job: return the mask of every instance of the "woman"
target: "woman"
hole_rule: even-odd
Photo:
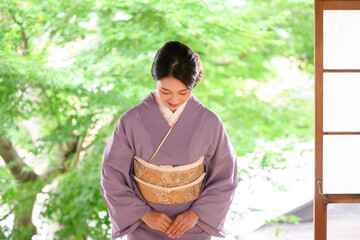
[[[224,223],[226,214],[232,201],[237,184],[237,176],[236,155],[220,118],[213,112],[202,105],[192,92],[201,76],[201,62],[198,55],[182,43],[175,41],[169,41],[156,54],[151,71],[157,90],[151,93],[137,105],[124,113],[119,120],[114,131],[105,148],[102,161],[101,186],[112,224],[112,238],[128,235],[128,239],[142,240],[167,239],[178,238],[188,240],[211,239],[211,236],[225,237]]]

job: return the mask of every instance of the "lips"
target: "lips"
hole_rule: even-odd
[[[174,108],[179,106],[181,104],[171,104],[167,102],[170,107]]]

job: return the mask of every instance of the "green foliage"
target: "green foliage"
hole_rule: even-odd
[[[77,168],[73,171],[62,175],[58,180],[58,185],[48,193],[49,198],[44,202],[46,209],[41,215],[58,223],[62,227],[57,231],[56,236],[60,239],[65,239],[71,236],[75,236],[75,239],[83,239],[82,236],[87,236],[93,239],[99,239],[110,238],[109,234],[110,222],[108,216],[107,209],[102,196],[101,188],[99,188],[100,178],[100,161],[96,160],[101,158],[101,154],[98,154],[90,156],[86,156],[87,161],[85,162],[83,167]]]
[[[249,91],[245,81],[250,78],[259,83],[266,83],[270,79],[276,78],[271,61],[274,57],[281,56],[299,60],[301,68],[311,75],[313,70],[313,1],[274,0],[270,1],[247,0],[244,5],[228,6],[226,1],[183,1],[179,0],[145,1],[76,0],[72,1],[36,1],[2,0],[0,6],[0,136],[10,137],[16,149],[22,149],[35,156],[35,162],[50,161],[49,170],[61,167],[64,163],[70,166],[80,159],[81,164],[56,179],[58,185],[48,193],[43,216],[59,223],[63,227],[56,233],[59,238],[73,237],[79,239],[88,236],[95,240],[108,237],[109,219],[98,213],[107,210],[103,200],[99,183],[101,154],[117,120],[124,111],[136,104],[155,88],[149,71],[156,52],[166,41],[177,40],[186,44],[199,53],[203,62],[203,78],[194,91],[203,104],[220,115],[239,156],[252,152],[263,143],[295,135],[298,141],[312,139],[313,107],[311,100],[294,98],[291,91],[280,93],[276,102],[262,100],[254,89]],[[33,204],[19,201],[24,196],[31,196],[41,191],[45,183],[40,180],[20,186],[12,177],[7,167],[0,167],[0,202],[11,209],[17,207],[31,208]],[[264,170],[282,168],[281,153],[268,152],[260,159],[256,160]],[[72,154],[66,154],[75,139],[80,141],[79,148]],[[40,129],[36,135],[25,127],[28,120]],[[251,169],[241,169],[238,175],[245,174],[251,175]],[[56,50],[66,55],[55,54]]]
[[[298,224],[301,220],[302,219],[294,215],[290,215],[288,216],[282,215],[284,216],[280,216],[268,221],[265,222],[270,225],[275,225],[281,223],[294,224]],[[278,237],[279,237],[281,233],[284,233],[284,229],[280,227],[275,227],[275,236]]]
[[[285,223],[298,224],[301,220],[302,219],[294,215],[284,216],[285,215],[281,216],[280,216],[268,221],[266,221],[267,224],[274,225],[278,223]]]
[[[38,181],[33,181],[22,183],[14,179],[9,170],[7,165],[7,167],[0,167],[0,204],[2,212],[1,211],[0,219],[5,219],[12,214],[26,218],[31,218],[31,213],[36,195],[40,191],[42,182]],[[9,226],[4,226],[0,228],[0,235],[13,236],[13,238],[8,239],[20,239],[25,238],[31,234],[32,229],[27,225],[18,225],[20,226],[11,230]],[[0,238],[1,239],[6,239],[5,238]]]

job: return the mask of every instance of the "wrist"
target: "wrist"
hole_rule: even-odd
[[[142,222],[143,221],[147,221],[146,220],[151,213],[153,211],[151,210],[149,211],[144,215],[141,217]]]
[[[199,219],[199,215],[193,210],[191,209],[187,210],[192,213],[194,216],[195,218],[196,216],[197,221]]]

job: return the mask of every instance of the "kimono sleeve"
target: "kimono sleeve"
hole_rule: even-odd
[[[220,119],[217,124],[218,134],[216,135],[215,148],[213,154],[208,157],[206,165],[206,172],[207,176],[205,181],[203,190],[197,200],[195,200],[190,209],[194,210],[199,216],[198,226],[210,235],[220,237],[225,237],[225,233],[224,224],[226,216],[234,196],[238,181],[237,172],[236,153],[229,139],[224,126]]]
[[[125,125],[123,116],[121,117],[113,133],[108,141],[103,154],[101,172],[101,184],[103,196],[107,206],[112,225],[111,230],[112,234],[112,238],[120,237],[133,231],[142,221],[140,218],[148,212],[150,208],[145,202],[136,195],[130,175],[131,163],[133,155],[133,151],[130,146],[124,130]]]

